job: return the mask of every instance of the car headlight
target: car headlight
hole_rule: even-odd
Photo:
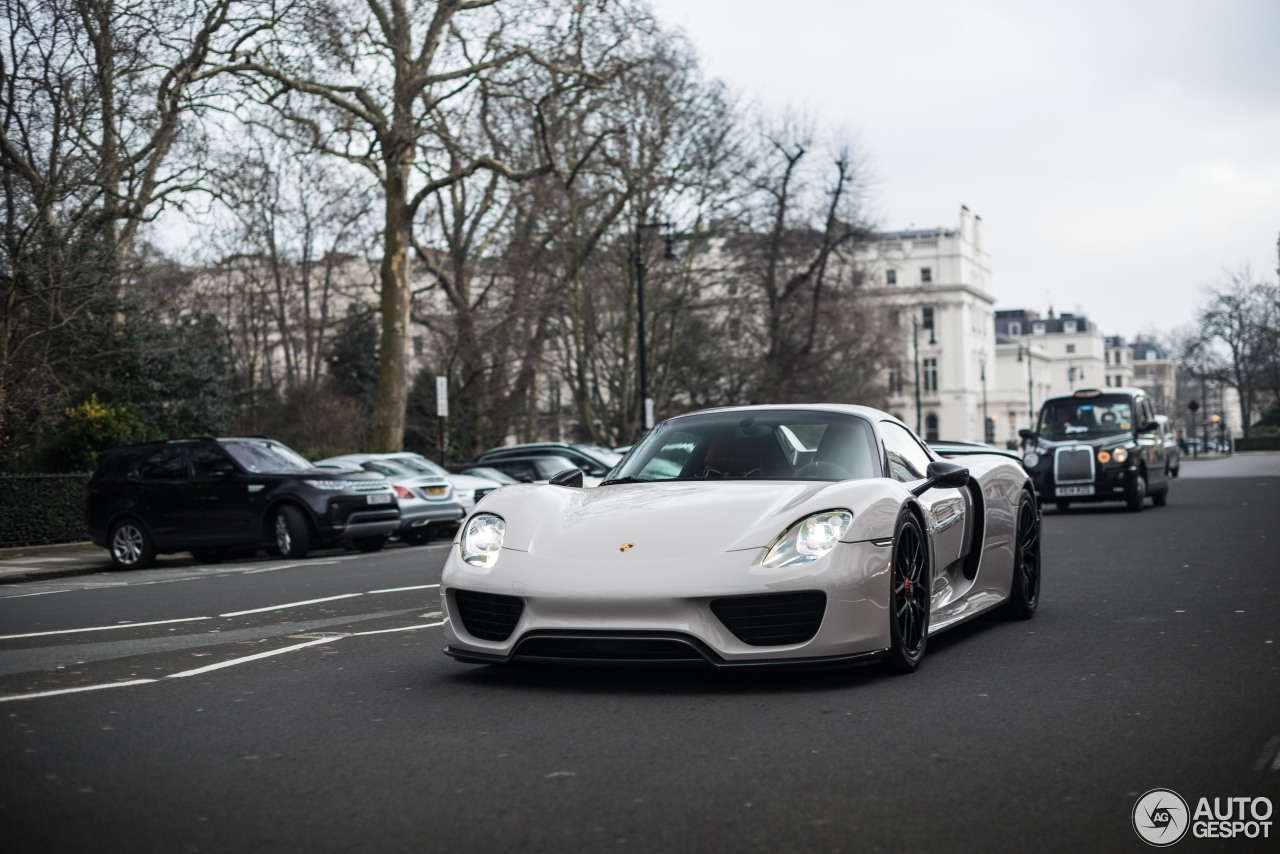
[[[490,568],[495,564],[499,556],[505,533],[505,522],[501,517],[491,514],[478,514],[466,523],[460,542],[460,555],[465,562],[479,567]]]
[[[1112,454],[1114,460],[1119,463],[1124,463],[1128,457],[1128,452],[1123,448],[1116,448]]]
[[[1024,467],[1028,468],[1032,468],[1036,466],[1040,459],[1039,454],[1034,451],[1030,451],[1024,456],[1023,461]]]
[[[317,489],[333,491],[339,491],[348,487],[349,482],[341,480],[306,480],[305,483]]]
[[[763,561],[764,567],[773,569],[801,565],[814,561],[833,550],[853,522],[853,514],[846,510],[823,511],[810,516],[790,527],[770,548]]]

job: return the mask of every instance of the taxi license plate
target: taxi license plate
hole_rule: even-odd
[[[1068,496],[1089,496],[1095,494],[1095,488],[1090,484],[1085,486],[1079,486],[1057,487],[1054,494],[1059,497]]]
[[[391,503],[392,495],[388,493],[377,493],[367,495],[367,504],[384,504]]]

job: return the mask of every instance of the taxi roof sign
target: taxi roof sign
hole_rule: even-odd
[[[1092,389],[1082,389],[1075,391],[1073,396],[1079,398],[1088,398],[1101,396],[1104,393],[1098,389],[1094,388]]]

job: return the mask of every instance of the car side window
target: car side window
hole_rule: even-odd
[[[881,431],[894,479],[904,483],[924,479],[927,475],[927,468],[931,459],[928,454],[915,438],[907,430],[892,422],[881,422]]]
[[[142,461],[139,467],[140,476],[147,480],[178,480],[187,478],[186,457],[185,448],[178,446],[161,447],[147,455]]]
[[[230,459],[216,447],[205,445],[198,445],[190,448],[190,457],[193,480],[213,480],[221,465],[224,472],[227,465],[231,465]]]

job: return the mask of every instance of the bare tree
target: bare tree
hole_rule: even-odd
[[[383,194],[383,241],[380,273],[381,365],[373,429],[373,447],[388,450],[401,447],[410,379],[409,330],[412,290],[409,280],[410,231],[422,203],[438,191],[482,170],[517,179],[546,170],[544,164],[525,171],[486,151],[450,151],[450,138],[437,136],[440,126],[457,125],[456,114],[474,108],[473,91],[481,81],[516,66],[533,76],[542,68],[571,67],[575,58],[539,50],[565,21],[564,8],[533,3],[501,4],[496,0],[390,0],[305,0],[280,11],[266,1],[261,6],[264,24],[271,34],[243,51],[238,70],[256,83],[260,102],[271,105],[318,150],[361,164],[377,178]],[[567,23],[573,24],[574,11],[592,6],[581,0],[568,6]]]
[[[1230,275],[1226,285],[1207,288],[1207,298],[1198,311],[1199,335],[1185,356],[1203,365],[1204,376],[1235,388],[1239,395],[1243,430],[1247,437],[1264,392],[1271,391],[1272,373],[1276,373],[1277,303],[1280,293],[1277,286],[1256,281],[1248,269],[1244,268]]]
[[[200,174],[198,158],[180,162],[171,155],[192,137],[192,119],[213,94],[209,83],[220,71],[215,59],[217,43],[228,29],[234,0],[201,0],[183,5],[164,0],[0,0],[0,177],[4,192],[3,260],[0,269],[4,307],[0,335],[0,433],[12,435],[13,417],[20,413],[27,431],[38,428],[41,411],[65,392],[63,353],[85,354],[84,347],[66,347],[84,334],[76,325],[118,311],[131,262],[142,256],[131,251],[138,230],[169,200],[193,186]]]

